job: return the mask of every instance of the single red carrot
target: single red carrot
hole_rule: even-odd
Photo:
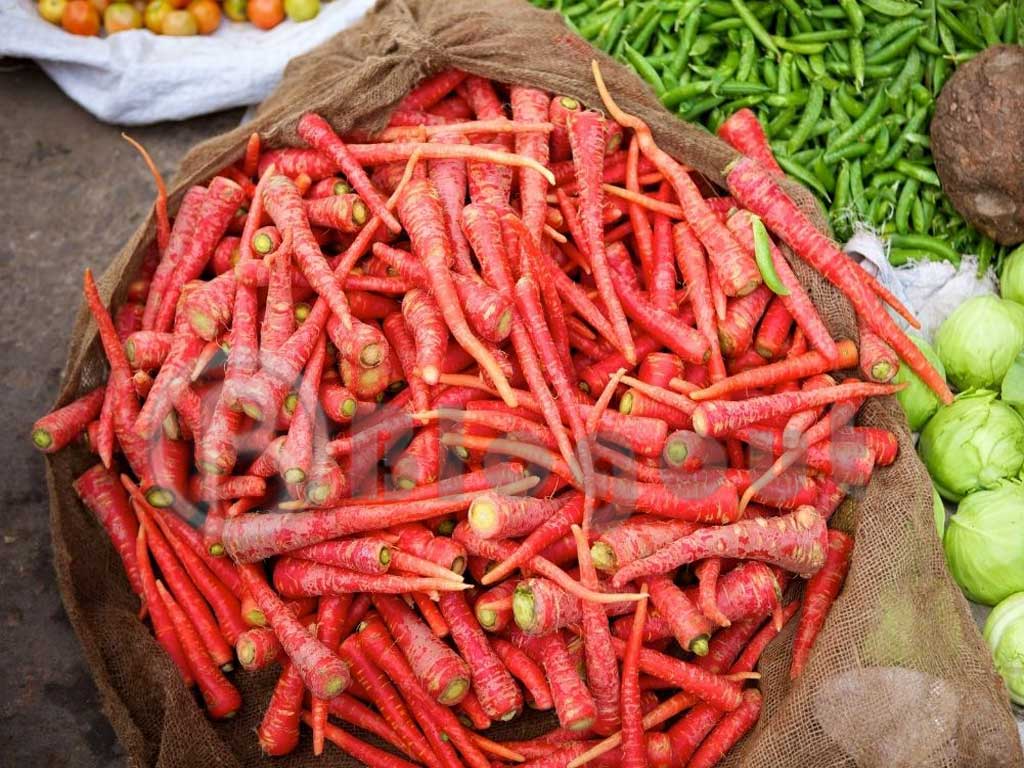
[[[140,143],[130,137],[125,133],[121,133],[122,137],[138,151],[153,177],[157,191],[157,196],[154,206],[154,213],[156,221],[156,241],[160,253],[165,254],[167,250],[170,236],[170,225],[168,216],[166,187],[162,176],[148,152]]]
[[[399,594],[415,591],[460,591],[471,586],[451,579],[426,578],[388,574],[370,575],[313,561],[284,557],[277,561],[274,568],[274,586],[282,596],[290,598],[326,595],[341,595],[351,592],[365,592],[377,594]]]
[[[899,370],[900,361],[890,346],[885,343],[880,337],[868,328],[864,320],[859,320],[859,331],[860,370],[868,380],[883,383],[890,381]]]
[[[585,241],[580,243],[586,247],[598,290],[617,338],[619,347],[627,361],[635,363],[637,359],[633,339],[614,285],[605,250],[601,217],[603,193],[600,180],[604,153],[604,119],[599,113],[589,110],[569,114],[567,126],[573,158],[576,165],[576,177],[580,192],[580,221]]]
[[[243,565],[240,569],[240,574],[246,587],[252,594],[308,689],[318,698],[328,699],[339,693],[347,686],[350,679],[347,668],[331,651],[305,630],[287,610],[280,597],[270,588],[261,572],[255,566]]]
[[[826,554],[827,536],[824,522],[812,507],[804,506],[792,513],[774,518],[754,518],[715,528],[702,529],[666,545],[650,556],[626,565],[616,572],[612,580],[613,585],[620,586],[640,576],[666,572],[679,565],[699,560],[709,556],[736,557],[766,561],[798,574],[812,576],[822,565]]]
[[[541,231],[546,213],[545,194],[548,182],[538,173],[528,170],[519,174],[519,188],[523,223],[534,239],[534,243],[540,245]],[[519,122],[543,122],[549,117],[549,100],[545,91],[513,84],[510,89],[510,98],[513,120]],[[543,165],[547,165],[550,157],[549,134],[537,133],[519,133],[515,139],[515,151],[519,154],[532,158]]]
[[[729,301],[725,319],[719,323],[719,340],[723,353],[729,357],[737,357],[751,347],[756,327],[761,320],[773,294],[767,286],[763,285],[743,297]]]
[[[320,599],[316,625],[317,639],[329,648],[333,649],[337,647],[341,639],[341,632],[345,615],[352,603],[352,594],[341,596],[325,596]],[[327,702],[314,696],[311,703],[309,722],[313,732],[313,747],[314,755],[322,755],[328,709]]]
[[[311,545],[289,552],[289,556],[318,562],[369,574],[381,574],[387,572],[392,560],[392,550],[385,539],[370,537],[328,541]]]
[[[689,225],[684,222],[679,222],[673,227],[672,232],[676,261],[687,287],[696,318],[698,328],[708,341],[710,351],[709,364],[712,380],[724,378],[725,370],[720,347],[714,308],[703,249]]]
[[[159,368],[167,357],[170,350],[173,338],[173,334],[151,331],[141,330],[132,334],[124,342],[125,355],[132,369],[137,370],[153,370]]]
[[[793,322],[792,316],[780,296],[774,296],[761,319],[754,342],[754,349],[761,355],[767,359],[772,359],[778,357],[789,335],[790,328]]]
[[[613,571],[636,560],[646,557],[672,541],[692,533],[697,527],[694,523],[680,520],[663,520],[644,515],[632,517],[602,533],[590,549],[596,567],[602,570]]]
[[[358,231],[370,217],[369,209],[359,196],[354,194],[344,194],[312,199],[304,199],[303,206],[310,224],[314,226],[327,228],[349,233]]]
[[[144,594],[136,551],[137,547],[138,524],[129,507],[128,498],[115,473],[99,464],[92,467],[76,479],[73,484],[75,492],[105,530],[122,562],[132,591],[139,596]]]
[[[749,108],[742,108],[735,112],[718,127],[717,135],[739,152],[752,158],[762,164],[766,170],[782,176],[783,172],[775,159],[767,138],[765,131],[756,115]]]
[[[832,370],[840,370],[856,366],[858,361],[858,352],[856,344],[848,339],[837,342],[839,356],[835,362],[831,361],[818,351],[810,351],[800,355],[736,374],[702,389],[690,392],[689,396],[694,400],[713,400],[724,399],[729,395],[747,390],[761,389],[783,382],[804,379]]]
[[[804,593],[802,613],[795,633],[790,673],[790,678],[795,679],[801,674],[808,660],[815,641],[842,586],[849,568],[851,555],[854,543],[852,537],[838,530],[829,530],[828,535],[828,550],[825,562],[821,569],[809,579]]]
[[[292,661],[285,661],[283,668],[257,731],[258,739],[263,753],[272,756],[282,756],[290,753],[296,748],[299,738],[299,726],[304,690],[302,678]]]
[[[741,297],[754,290],[761,282],[760,274],[753,259],[740,246],[708,206],[696,185],[684,168],[655,144],[649,127],[637,117],[624,113],[613,101],[604,83],[598,64],[594,61],[592,67],[595,81],[603,102],[613,119],[620,124],[634,130],[642,152],[649,158],[672,186],[688,221],[712,258],[712,262],[725,294]]]
[[[719,626],[728,627],[731,623],[730,619],[719,608],[716,597],[719,576],[721,572],[722,559],[717,557],[710,557],[699,562],[695,570],[699,586],[698,590],[697,603],[700,610],[711,622]]]
[[[313,460],[314,425],[317,419],[318,393],[326,355],[326,338],[321,334],[303,376],[299,389],[297,406],[288,430],[288,435],[278,453],[278,462],[280,474],[286,483],[300,483],[305,481],[311,472]]]
[[[250,671],[262,669],[284,657],[283,650],[273,631],[266,627],[250,627],[240,634],[236,641],[235,646],[236,655],[243,669]]]
[[[612,647],[607,615],[603,606],[584,600],[581,604],[581,626],[585,636],[584,650],[586,663],[587,677],[596,708],[596,717],[593,728],[597,733],[606,734],[613,732],[620,726],[622,712],[628,707],[624,702],[620,702],[621,692],[615,653]],[[584,585],[596,591],[599,587],[597,573],[591,558],[587,538],[580,526],[572,525],[572,533],[576,544],[581,580]]]
[[[642,282],[650,292],[653,276],[654,247],[652,227],[644,207],[635,201],[629,199],[628,210],[629,220],[631,224],[637,253],[641,267]],[[628,192],[639,195],[638,170],[639,147],[635,135],[629,143],[627,152],[625,184]],[[609,185],[603,185],[604,191],[609,191]]]
[[[580,111],[582,107],[577,100],[568,96],[556,96],[551,99],[548,112],[549,119],[553,126],[550,138],[550,160],[555,161],[569,160],[571,154],[571,146],[569,138],[567,124],[569,115]]]
[[[513,580],[507,580],[479,595],[474,605],[474,614],[478,622],[485,630],[496,633],[501,632],[513,621],[512,604],[512,597],[516,584]]]
[[[510,636],[513,644],[521,649],[544,669],[561,726],[571,731],[585,731],[592,726],[596,718],[596,707],[592,696],[578,674],[561,633],[555,632],[535,637],[526,635],[518,631],[513,631]]]
[[[195,682],[191,668],[166,607],[158,593],[147,546],[145,528],[139,528],[136,540],[136,557],[139,564],[140,581],[142,589],[141,594],[152,626],[155,639],[168,655],[177,668],[186,687],[191,687]]]
[[[493,650],[511,674],[523,684],[528,700],[532,708],[542,710],[551,709],[554,705],[550,689],[544,671],[541,666],[523,651],[502,637],[494,636],[491,641]]]
[[[872,396],[893,394],[902,389],[903,385],[885,385],[854,381],[820,389],[781,393],[751,398],[743,401],[731,401],[719,400],[702,402],[693,413],[694,430],[700,435],[719,437],[746,426],[779,416],[783,416],[834,402]]]
[[[392,527],[391,531],[395,536],[395,545],[400,552],[418,557],[435,564],[449,572],[447,578],[454,574],[460,574],[465,570],[466,550],[464,546],[448,537],[435,535],[424,525],[417,523],[410,523]]]
[[[650,592],[650,599],[659,613],[668,621],[673,635],[682,648],[699,656],[707,655],[708,641],[712,628],[708,619],[698,609],[694,602],[667,577],[662,575],[646,578],[645,583]]]
[[[626,768],[643,768],[648,764],[644,741],[639,682],[640,658],[642,643],[642,630],[646,619],[647,599],[638,602],[634,615],[634,627],[625,648],[622,665],[621,711],[622,733],[622,765]],[[641,592],[645,592],[647,585],[643,585]]]
[[[31,435],[35,447],[46,453],[53,453],[64,447],[81,434],[90,422],[99,416],[105,398],[106,388],[101,385],[66,405],[51,412],[34,423]]]
[[[207,191],[205,187],[195,186],[188,189],[183,197],[166,245],[153,276],[143,315],[143,329],[153,330],[156,317],[162,303],[170,278],[188,245],[196,227]]]
[[[367,765],[372,765],[376,768],[414,768],[414,764],[410,762],[369,744],[346,731],[324,721],[322,737],[329,741],[347,754]],[[301,712],[302,721],[313,728],[315,735],[318,727],[314,714],[310,712]],[[322,744],[321,751],[314,754],[322,754]]]
[[[468,77],[467,73],[456,69],[446,69],[423,80],[403,97],[396,108],[397,111],[427,110],[435,105],[451,93],[463,81]]]
[[[484,712],[491,718],[504,721],[514,718],[522,708],[522,697],[509,672],[491,647],[487,637],[477,622],[463,594],[447,593],[442,595],[439,604],[456,645],[471,670],[473,689]]]
[[[483,538],[506,538],[523,536],[535,530],[540,524],[563,506],[568,499],[562,497],[550,499],[502,496],[489,492],[478,496],[470,506],[467,518],[472,529]]]
[[[345,723],[356,726],[376,736],[383,741],[408,754],[408,749],[402,739],[381,716],[354,697],[346,693],[342,693],[328,702],[328,710],[330,714],[338,718]]]
[[[294,305],[292,288],[291,241],[291,230],[280,247],[267,257],[270,273],[260,336],[261,358],[264,350],[272,351],[279,349],[295,330]]]

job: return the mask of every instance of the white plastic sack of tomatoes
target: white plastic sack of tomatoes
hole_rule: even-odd
[[[188,118],[222,109],[257,103],[266,97],[278,83],[289,60],[313,48],[358,21],[372,5],[374,0],[333,0],[323,3],[316,19],[298,24],[287,19],[268,31],[251,24],[224,19],[213,35],[189,37],[158,36],[146,29],[133,29],[102,37],[85,37],[71,34],[42,18],[31,0],[0,0],[0,55],[34,59],[70,98],[101,120],[128,126]]]

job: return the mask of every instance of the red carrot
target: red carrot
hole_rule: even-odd
[[[441,362],[445,354],[448,338],[448,330],[441,312],[432,296],[422,289],[412,289],[405,296],[402,303],[402,312],[407,326],[413,337],[415,344],[417,374],[428,384],[436,384],[440,374]]]
[[[779,234],[794,250],[848,296],[858,314],[871,329],[897,352],[900,356],[945,403],[952,402],[952,395],[946,384],[913,343],[899,328],[885,310],[880,300],[834,243],[816,229],[790,199],[768,175],[758,169],[756,163],[741,159],[728,169],[727,178],[730,190],[740,203],[763,218],[767,226]]]
[[[475,532],[483,538],[514,538],[529,534],[565,504],[566,498],[545,499],[526,497],[514,497],[502,496],[489,492],[477,497],[470,506],[467,519]]]
[[[653,274],[654,249],[652,228],[645,209],[638,202],[629,201],[628,209],[629,219],[632,226],[634,241],[641,268],[642,282],[650,292]],[[633,136],[627,151],[626,170],[625,182],[627,191],[639,195],[638,170],[639,145]],[[603,187],[607,192],[608,186]]]
[[[471,586],[451,579],[425,578],[390,574],[370,575],[312,561],[286,557],[277,561],[274,568],[274,586],[282,596],[290,598],[326,595],[341,595],[351,592],[367,592],[377,594],[399,594],[416,591],[459,591]]]
[[[680,222],[673,227],[672,232],[676,261],[687,287],[696,318],[698,328],[707,340],[710,348],[709,364],[712,380],[717,380],[725,377],[725,370],[722,358],[713,303],[703,249],[690,227],[684,222]]]
[[[318,416],[318,394],[326,353],[326,340],[322,333],[304,373],[299,389],[297,407],[288,430],[288,435],[278,454],[279,471],[286,483],[300,483],[306,480],[312,468],[313,456],[314,426]]]
[[[751,346],[755,330],[763,315],[773,295],[767,286],[762,285],[747,295],[729,302],[725,319],[719,323],[719,339],[723,353],[730,357],[735,357],[743,353]]]
[[[615,653],[612,647],[607,615],[603,606],[587,601],[581,601],[581,625],[585,638],[584,649],[588,681],[595,704],[597,714],[593,727],[596,732],[606,734],[616,730],[621,722],[621,714],[628,708],[624,702],[620,704],[621,692]],[[596,591],[599,587],[597,573],[591,559],[587,537],[579,526],[573,525],[572,530],[577,550],[581,581],[587,587]]]
[[[773,518],[754,518],[715,528],[704,528],[671,543],[649,556],[620,568],[611,580],[614,585],[620,586],[640,576],[666,572],[680,565],[702,559],[708,556],[735,557],[767,561],[800,575],[811,575],[821,567],[825,559],[827,540],[825,523],[812,507],[804,506],[790,514]]]
[[[569,653],[564,639],[559,631],[534,638],[514,630],[511,634],[512,642],[543,667],[550,687],[552,698],[561,726],[571,731],[585,731],[593,725],[597,713],[593,698],[579,676]]]
[[[419,84],[403,97],[396,108],[396,111],[428,110],[451,93],[468,76],[465,72],[455,69],[447,69],[424,79]]]
[[[699,562],[695,570],[699,585],[697,600],[698,608],[710,621],[719,626],[728,627],[731,623],[730,619],[719,608],[716,597],[719,576],[721,571],[722,559],[717,557],[711,557]]]
[[[288,231],[283,245],[267,257],[270,274],[260,335],[261,357],[264,349],[270,351],[278,350],[295,330],[294,307],[292,288],[291,242],[292,232]]]
[[[739,152],[754,159],[763,165],[765,169],[781,176],[783,173],[774,157],[764,129],[754,113],[750,109],[742,108],[734,113],[720,125],[716,134]]]
[[[641,671],[655,676],[670,683],[723,710],[731,711],[737,708],[742,701],[739,687],[726,678],[709,672],[694,664],[673,658],[655,650],[644,648],[640,652],[639,667]],[[624,656],[625,643],[617,638],[613,638],[613,644],[619,657]]]
[[[532,659],[522,650],[503,638],[497,636],[492,638],[491,644],[494,651],[512,675],[518,679],[524,686],[528,700],[532,708],[542,710],[551,709],[554,705],[545,673],[539,664]]]
[[[606,108],[617,123],[634,130],[642,152],[649,158],[672,186],[688,221],[712,258],[712,263],[723,288],[728,295],[742,296],[754,290],[762,281],[753,258],[742,250],[729,231],[718,219],[708,206],[696,185],[684,168],[656,145],[648,126],[637,117],[624,113],[610,97],[595,60],[592,65],[596,85]]]
[[[487,638],[477,622],[464,596],[455,592],[441,595],[440,608],[450,628],[453,640],[472,671],[473,690],[476,694],[484,711],[491,718],[505,721],[514,718],[522,708],[522,698],[509,672],[492,649]]]
[[[352,635],[341,644],[340,653],[350,667],[354,678],[376,706],[387,723],[401,739],[408,754],[429,765],[437,764],[437,758],[414,723],[412,717],[390,681],[361,646],[358,636]]]
[[[149,555],[144,528],[139,528],[136,540],[136,557],[139,564],[140,581],[142,589],[141,594],[152,625],[155,638],[171,659],[178,670],[186,687],[191,687],[195,682],[189,662],[175,631],[171,618],[157,590]]]
[[[762,698],[757,689],[751,688],[743,691],[743,702],[740,707],[724,716],[693,755],[688,765],[694,768],[713,768],[739,739],[757,722],[762,707]]]
[[[235,644],[236,655],[243,669],[250,671],[262,669],[279,660],[283,655],[283,650],[272,629],[264,627],[251,627],[240,634]]]
[[[900,361],[891,348],[861,320],[859,326],[860,370],[868,380],[883,383],[890,381],[899,370]]]
[[[780,296],[774,296],[771,301],[760,322],[754,344],[754,348],[759,354],[768,359],[778,357],[788,337],[793,320],[791,315]]]
[[[851,537],[837,530],[829,530],[828,535],[828,550],[825,562],[821,569],[810,578],[805,589],[801,616],[795,633],[790,673],[790,678],[795,679],[800,675],[809,659],[815,641],[842,586],[849,568],[851,555],[854,543]]]
[[[452,244],[455,269],[464,274],[472,274],[474,270],[468,242],[459,225],[459,214],[465,203],[467,192],[467,177],[466,162],[460,158],[434,160],[429,163],[429,176],[438,191],[444,213],[446,228]],[[469,140],[461,134],[453,133],[444,133],[437,136],[437,140],[449,144],[469,144]]]
[[[240,573],[245,586],[253,595],[306,686],[316,697],[328,699],[339,693],[347,686],[350,679],[347,668],[332,652],[305,630],[287,610],[285,605],[269,586],[258,569],[250,565],[240,567]]]
[[[839,356],[836,345],[813,303],[785,257],[769,237],[770,251],[773,265],[788,294],[779,298],[810,343],[829,360],[837,361]],[[736,210],[731,213],[726,221],[726,225],[749,254],[754,254],[754,239],[751,214],[745,210]]]
[[[590,549],[595,565],[602,570],[613,571],[636,560],[646,557],[672,541],[692,533],[697,527],[694,523],[678,520],[665,520],[643,516],[635,516],[602,533]]]
[[[665,310],[671,310],[673,302],[672,296],[675,290],[677,276],[674,255],[672,222],[667,216],[656,213],[654,217],[653,232],[654,260],[652,280],[650,289],[652,302],[655,306]],[[664,180],[658,190],[658,200],[668,200],[672,188]]]
[[[576,177],[580,192],[580,219],[586,248],[600,296],[615,332],[619,347],[627,361],[635,363],[637,359],[635,347],[623,309],[614,286],[605,250],[601,220],[602,199],[601,174],[604,152],[604,120],[599,113],[589,110],[569,114],[567,126],[573,158],[576,165]]]
[[[474,614],[479,624],[486,630],[490,632],[501,632],[513,621],[512,604],[512,597],[516,584],[513,580],[507,580],[484,592],[477,597],[474,607]]]
[[[34,423],[32,431],[32,440],[36,448],[46,453],[53,453],[64,447],[82,433],[90,422],[98,417],[104,401],[106,389],[104,386],[99,386],[68,404],[51,412]]]
[[[365,203],[356,194],[343,194],[302,201],[308,219],[311,225],[333,229],[348,233],[357,232],[371,215]]]
[[[526,170],[519,174],[519,188],[523,223],[534,238],[534,242],[539,245],[540,241],[540,233],[546,213],[546,204],[544,198],[548,182],[537,172]],[[549,111],[549,101],[546,93],[534,88],[514,85],[509,89],[513,120],[525,122],[540,122],[547,119]],[[543,165],[547,165],[550,157],[549,135],[537,133],[524,134],[516,134],[515,149],[518,154],[530,157]]]
[[[408,748],[401,738],[381,716],[347,693],[343,693],[328,702],[328,710],[330,714],[349,724],[354,725],[376,736],[380,739],[402,751],[408,753]]]
[[[257,731],[260,747],[265,754],[272,756],[282,756],[293,751],[298,744],[299,736],[299,723],[304,693],[303,681],[295,665],[290,661],[286,661]]]
[[[235,715],[242,704],[241,696],[238,691],[224,676],[207,654],[197,630],[192,624],[186,614],[164,587],[161,581],[156,581],[156,589],[165,606],[196,682],[203,696],[208,713],[215,719],[229,719]]]
[[[402,553],[410,554],[436,564],[449,572],[449,578],[452,573],[461,574],[465,568],[466,550],[463,545],[447,537],[434,535],[429,529],[418,523],[410,523],[393,527],[392,532],[396,534],[395,545]]]
[[[164,515],[152,514],[152,518],[160,528],[164,536],[183,566],[186,572],[213,610],[222,634],[229,644],[234,645],[238,638],[246,629],[240,610],[239,602],[223,582],[216,577],[197,554],[183,542],[179,540],[168,524]]]
[[[369,574],[381,574],[387,572],[391,562],[392,555],[391,548],[384,539],[369,537],[321,542],[289,552],[289,556],[318,562]]]
[[[692,652],[698,656],[706,655],[708,648],[708,639],[712,629],[709,621],[697,608],[693,601],[667,577],[663,575],[648,578],[644,581],[650,592],[650,598],[658,612],[667,620],[677,641],[683,649]]]
[[[621,244],[613,244],[607,250],[607,260],[616,278],[614,288],[622,302],[623,309],[643,330],[686,361],[700,363],[708,359],[709,349],[707,341],[696,331],[669,313],[656,307],[644,299],[639,289],[634,272],[629,264],[629,254]]]
[[[137,546],[138,525],[128,505],[128,498],[115,473],[99,465],[95,465],[76,479],[72,485],[79,497],[103,527],[121,559],[132,591],[138,595],[143,595],[143,587],[139,570],[140,566],[136,552]]]
[[[639,683],[640,659],[642,644],[642,632],[647,612],[647,599],[638,602],[634,617],[634,627],[625,648],[622,665],[621,711],[622,733],[622,765],[626,768],[643,768],[648,764],[644,742]],[[641,589],[646,592],[646,585]]]
[[[372,616],[361,625],[358,636],[360,645],[381,667],[398,686],[430,739],[435,751],[439,751],[439,745],[447,743],[440,738],[442,731],[459,751],[472,768],[489,768],[488,762],[473,740],[448,708],[440,705],[426,693],[414,676],[408,663],[396,649],[393,640],[380,619]]]
[[[783,382],[803,379],[829,371],[849,368],[857,365],[858,351],[855,343],[848,340],[838,341],[837,347],[839,354],[837,360],[833,362],[817,351],[811,351],[795,357],[782,360],[735,375],[689,394],[693,400],[711,400],[723,399],[729,395],[747,390],[761,389]]]
[[[142,330],[134,333],[124,341],[125,354],[132,369],[137,370],[153,370],[159,368],[167,357],[172,344],[173,334]]]
[[[902,389],[903,385],[885,385],[853,381],[820,389],[781,393],[750,398],[743,401],[729,401],[719,400],[702,402],[693,414],[694,429],[699,435],[719,437],[746,426],[779,416],[783,416],[827,404],[850,399],[892,394]]]
[[[341,631],[344,619],[352,601],[352,594],[337,597],[329,596],[320,598],[316,626],[317,639],[330,649],[336,648],[341,640]],[[313,732],[314,755],[319,755],[323,752],[325,727],[327,723],[327,701],[314,697],[311,704],[310,717],[306,724],[311,724]]]
[[[582,108],[578,101],[568,96],[556,96],[551,99],[548,112],[550,121],[554,126],[550,139],[550,160],[555,161],[567,160],[571,154],[571,147],[568,134],[567,125],[568,118],[571,113],[579,112]]]

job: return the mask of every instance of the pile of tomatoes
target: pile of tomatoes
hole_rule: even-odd
[[[104,31],[108,34],[144,27],[156,34],[179,36],[204,35],[212,33],[219,27],[224,16],[232,21],[243,22],[247,21],[262,29],[269,29],[280,23],[286,17],[299,22],[315,18],[319,12],[321,0],[196,0],[37,0],[38,11],[43,18],[73,34],[89,36],[97,35]]]

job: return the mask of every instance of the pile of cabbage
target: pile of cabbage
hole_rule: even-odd
[[[943,373],[959,393],[952,404],[944,407],[915,375],[902,367],[897,379],[909,384],[898,396],[912,430],[920,432],[918,451],[934,482],[936,493],[935,518],[951,573],[969,600],[996,607],[988,619],[984,634],[1014,702],[1024,705],[1024,246],[1009,257],[1002,277],[1001,296],[981,296],[967,300],[942,323],[935,336],[933,349],[924,339],[915,339],[924,353]],[[956,512],[946,524],[943,500],[956,504]]]

